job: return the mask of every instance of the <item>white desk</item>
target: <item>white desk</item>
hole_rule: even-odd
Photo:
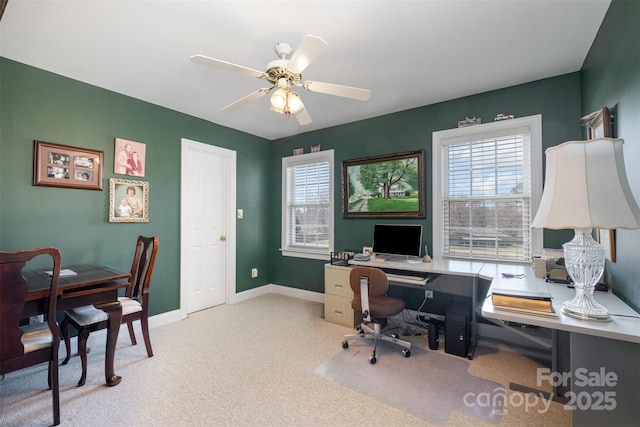
[[[429,263],[400,261],[382,260],[374,258],[368,261],[358,261],[350,260],[348,264],[374,267],[386,270],[398,270],[408,272],[414,272],[424,274],[458,276],[467,277],[471,279],[471,285],[464,291],[464,296],[470,297],[472,302],[470,311],[471,319],[471,332],[469,350],[467,356],[471,360],[473,357],[478,339],[478,326],[476,308],[478,304],[478,279],[485,263],[477,262],[446,260],[433,260]],[[390,285],[400,286],[423,289],[430,289],[442,292],[447,292],[446,290],[433,285],[431,280],[419,285],[404,281],[398,281],[389,276],[389,281]]]
[[[480,272],[481,277],[492,281],[489,294],[493,288],[544,291],[551,293],[553,300],[552,304],[558,316],[557,318],[550,318],[496,310],[491,302],[491,298],[487,298],[482,307],[482,316],[491,319],[516,322],[570,332],[596,336],[629,342],[640,343],[640,315],[611,292],[595,292],[594,296],[598,302],[605,306],[613,316],[613,320],[609,322],[597,322],[585,321],[564,315],[561,311],[562,303],[573,298],[575,290],[564,284],[550,283],[542,279],[534,277],[532,269],[528,267],[486,264]],[[520,274],[525,274],[525,278],[503,278],[501,273]]]
[[[613,294],[606,292],[595,292],[595,299],[607,308],[612,316],[612,321],[604,323],[579,320],[565,315],[561,311],[562,303],[575,295],[575,291],[563,284],[547,283],[544,279],[534,278],[532,268],[485,264],[479,276],[492,280],[489,296],[494,288],[545,291],[550,292],[553,298],[553,306],[559,317],[552,318],[502,311],[494,308],[491,298],[487,297],[482,307],[482,316],[497,322],[509,321],[549,328],[553,331],[552,362],[551,373],[567,374],[571,376],[566,382],[558,381],[553,392],[569,398],[569,404],[575,407],[572,412],[572,424],[577,426],[634,425],[640,417],[640,315]],[[613,373],[617,378],[614,384],[600,384],[595,381]],[[525,274],[524,278],[503,278],[501,273]]]
[[[489,263],[437,260],[427,263],[416,263],[372,260],[367,262],[350,261],[350,264],[370,266],[385,269],[410,271],[435,274],[465,276],[473,279],[470,291],[473,307],[477,304],[478,278],[490,281],[489,296],[493,288],[531,290],[551,292],[553,299],[553,306],[559,317],[553,318],[496,310],[488,296],[482,304],[482,317],[507,327],[505,321],[531,325],[552,329],[552,343],[546,343],[552,354],[552,369],[542,381],[547,381],[550,375],[571,375],[568,380],[554,385],[555,397],[569,397],[568,405],[572,406],[572,424],[576,426],[635,425],[640,417],[640,315],[616,296],[608,292],[596,292],[596,300],[609,309],[613,320],[607,323],[584,321],[564,315],[561,311],[562,303],[575,295],[575,290],[563,284],[549,283],[542,279],[535,278],[532,267]],[[478,339],[475,308],[472,312],[472,349]],[[432,282],[428,282],[423,286],[414,286],[403,283],[392,283],[396,285],[434,289]],[[504,278],[503,273],[515,275],[523,274],[524,278]],[[615,375],[615,381],[609,379],[609,384],[603,383],[606,375]],[[509,328],[516,333],[525,335],[520,328]],[[533,391],[522,387],[520,391]]]
[[[391,269],[409,271],[413,271],[421,273],[444,274],[472,277],[478,277],[481,270],[485,264],[481,262],[458,261],[452,260],[433,260],[429,263],[415,262],[382,260],[378,259],[372,259],[368,261],[358,261],[350,260],[349,264],[375,267],[383,269]]]

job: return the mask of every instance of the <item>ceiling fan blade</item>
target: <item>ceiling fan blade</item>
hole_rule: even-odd
[[[371,94],[370,90],[359,88],[327,83],[309,81],[305,81],[302,85],[304,89],[315,92],[344,97],[364,101],[369,99]]]
[[[295,112],[295,116],[297,120],[300,125],[306,125],[311,124],[312,120],[306,108],[303,108],[296,113]]]
[[[258,91],[253,92],[246,96],[222,108],[222,111],[228,112],[233,111],[240,108],[253,101],[260,98],[268,93],[273,87],[271,88],[263,88],[256,90]]]
[[[254,77],[263,78],[267,75],[264,72],[253,69],[217,59],[212,58],[201,55],[191,55],[191,61],[196,64],[209,65],[218,68],[241,73]]]
[[[307,34],[289,61],[286,68],[291,72],[295,74],[300,74],[324,49],[328,45],[326,41],[319,37]]]

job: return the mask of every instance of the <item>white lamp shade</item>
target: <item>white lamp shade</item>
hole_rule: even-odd
[[[546,163],[545,186],[538,211],[531,225],[534,228],[563,229],[573,229],[577,228],[632,229],[640,228],[640,210],[633,196],[628,182],[624,163],[622,139],[601,138],[587,141],[569,141],[546,150]]]

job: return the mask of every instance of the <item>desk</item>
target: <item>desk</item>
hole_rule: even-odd
[[[470,286],[466,286],[461,292],[454,292],[471,298],[471,332],[469,350],[467,357],[472,360],[478,339],[478,326],[476,310],[478,303],[478,280],[480,276],[480,272],[485,264],[481,262],[477,262],[450,260],[433,260],[429,263],[400,261],[392,261],[388,260],[382,261],[373,259],[368,261],[358,261],[350,260],[348,264],[355,265],[359,265],[379,268],[385,271],[398,270],[408,272],[413,272],[432,275],[432,279],[423,284],[412,284],[405,281],[400,282],[389,278],[390,285],[422,289],[430,289],[439,292],[444,292],[453,293],[448,289],[437,286],[437,279],[438,275],[459,276],[470,278],[471,282]]]
[[[77,272],[77,276],[60,277],[58,291],[57,309],[61,311],[72,308],[88,305],[94,305],[108,314],[109,320],[107,330],[105,365],[105,377],[107,385],[112,386],[119,384],[121,380],[120,376],[115,375],[114,368],[115,349],[122,316],[122,309],[118,299],[118,289],[127,287],[130,274],[97,265],[73,265],[63,267]],[[30,286],[22,316],[27,317],[43,313],[49,293],[50,276],[44,271],[24,272],[24,276]]]
[[[490,298],[486,299],[482,307],[482,317],[500,322],[509,321],[543,327],[551,329],[554,335],[552,346],[552,374],[565,374],[568,379],[552,382],[555,392],[569,399],[569,405],[574,406],[571,424],[580,426],[597,425],[629,425],[640,419],[640,315],[610,292],[596,292],[596,299],[610,311],[613,321],[604,323],[585,321],[566,316],[561,311],[561,304],[575,295],[575,291],[562,284],[548,283],[544,279],[535,278],[530,267],[505,266],[486,264],[480,272],[481,277],[492,279],[489,295],[494,288],[545,291],[552,294],[554,308],[558,314],[557,319],[503,311],[494,308]],[[525,278],[503,278],[501,273],[525,274]],[[616,375],[616,380],[602,385],[607,375]]]

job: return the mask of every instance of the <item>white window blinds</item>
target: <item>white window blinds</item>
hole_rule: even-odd
[[[441,206],[435,205],[434,209],[442,209],[438,216],[442,219],[440,249],[443,257],[452,258],[522,262],[530,262],[534,247],[534,232],[529,226],[540,196],[534,197],[536,186],[532,177],[532,141],[530,128],[518,126],[487,131],[479,128],[475,135],[470,129],[468,134],[440,140],[440,193]]]
[[[333,150],[327,152],[315,153],[308,155],[290,157],[283,160],[283,251],[287,251],[328,254],[332,248],[333,212]]]

